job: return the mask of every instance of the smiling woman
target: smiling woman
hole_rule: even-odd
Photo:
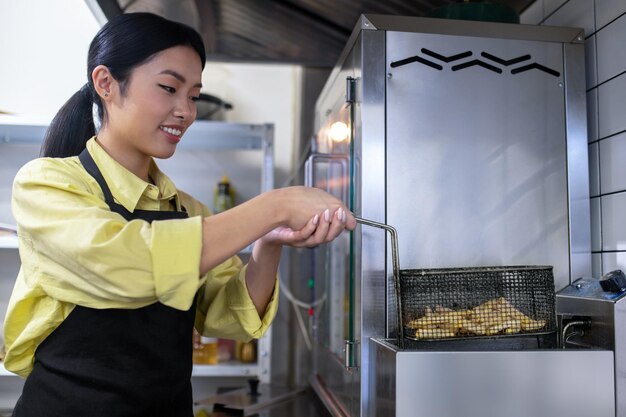
[[[291,187],[270,191],[214,216],[203,204],[177,188],[157,166],[153,158],[170,158],[196,116],[195,100],[199,96],[205,59],[203,42],[193,29],[148,13],[125,14],[108,22],[97,34],[89,49],[87,83],[59,111],[47,133],[40,158],[29,162],[18,172],[13,185],[12,208],[18,227],[21,266],[5,319],[6,369],[27,378],[13,416],[192,416],[191,370],[192,366],[191,331],[194,326],[204,336],[249,340],[262,336],[275,316],[278,302],[276,273],[283,245],[310,247],[333,240],[346,229],[354,229],[355,219],[342,202],[317,188]],[[234,254],[253,243],[255,248],[246,266]]]

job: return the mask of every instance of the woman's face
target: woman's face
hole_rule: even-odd
[[[107,110],[107,132],[117,150],[123,152],[125,158],[144,157],[169,158],[174,152],[177,144],[181,139],[185,131],[196,118],[196,100],[200,93],[202,67],[200,57],[190,46],[176,46],[162,51],[147,62],[135,68],[132,72],[123,95],[118,91]]]

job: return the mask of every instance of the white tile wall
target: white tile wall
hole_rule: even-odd
[[[601,197],[591,198],[590,214],[591,216],[591,226],[592,230],[591,237],[591,250],[594,252],[598,252],[602,250],[601,222]]]
[[[586,88],[590,89],[597,85],[597,79],[596,48],[596,35],[590,35],[585,41],[585,54]]]
[[[599,277],[603,275],[602,270],[602,254],[598,253],[594,253],[593,255],[592,253],[592,273],[594,277]]]
[[[520,17],[520,23],[525,24],[536,25],[540,23],[543,19],[543,0],[537,0],[527,7],[527,8],[524,12]]]
[[[626,192],[607,195],[601,197],[601,205],[602,251],[626,251],[626,216],[624,215],[626,206]]]
[[[595,32],[594,4],[594,0],[569,0],[554,12],[552,15],[545,19],[544,24],[554,26],[565,26],[583,28],[585,32],[585,37],[588,37]],[[562,0],[556,0],[551,3],[562,3]]]
[[[611,271],[618,269],[626,270],[626,254],[625,250],[620,252],[606,252],[602,253],[602,274],[605,274]]]
[[[600,138],[606,137],[619,132],[626,130],[626,76],[623,75],[598,86],[598,112],[599,134]]]
[[[594,277],[618,268],[626,269],[626,47],[626,0],[536,0],[521,16],[522,22],[543,24],[577,26],[585,29],[587,105],[589,156],[592,233],[592,268]],[[537,16],[541,8],[544,16]]]
[[[602,194],[617,192],[626,190],[626,132],[618,135],[599,141],[599,155],[600,177],[601,181],[600,186],[600,190]]]
[[[595,0],[596,21],[596,25],[597,31],[612,21],[617,18],[624,13],[626,13],[626,1],[622,0]]]
[[[588,138],[589,142],[595,141],[599,138],[598,125],[598,89],[594,88],[587,93],[587,120]]]
[[[543,2],[544,18],[549,16],[559,8],[563,6],[565,2],[562,0],[543,0]]]
[[[600,182],[599,159],[599,146],[598,142],[594,142],[588,146],[589,166],[589,176],[590,196],[595,197],[600,195]]]
[[[624,48],[624,43],[626,39],[626,15],[624,15],[596,33],[597,63],[597,69],[598,83],[602,83],[615,76],[626,71],[626,48]]]

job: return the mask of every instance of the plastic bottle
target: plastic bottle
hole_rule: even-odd
[[[214,192],[214,212],[217,213],[224,211],[233,207],[234,205],[234,190],[230,183],[228,176],[225,174],[217,185]]]

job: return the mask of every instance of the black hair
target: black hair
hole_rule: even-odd
[[[65,157],[78,155],[85,147],[87,140],[96,134],[93,118],[93,107],[95,103],[98,119],[106,123],[106,113],[99,96],[95,91],[91,75],[94,68],[99,65],[106,66],[120,86],[121,95],[125,93],[128,81],[134,68],[146,62],[159,52],[171,47],[183,45],[192,47],[200,57],[203,70],[206,59],[205,49],[201,36],[192,28],[184,24],[172,21],[151,13],[127,13],[115,17],[105,24],[94,37],[89,48],[87,66],[87,83],[64,104],[52,121],[46,133],[40,154],[45,157]]]

